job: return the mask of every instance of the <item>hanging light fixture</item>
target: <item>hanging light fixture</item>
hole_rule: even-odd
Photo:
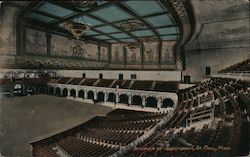
[[[76,19],[76,22],[72,21],[70,21],[64,22],[64,26],[78,41],[79,39],[83,34],[87,32],[91,29],[91,25],[86,22],[84,18],[84,15],[83,17],[80,17]],[[81,19],[82,18],[82,21]]]

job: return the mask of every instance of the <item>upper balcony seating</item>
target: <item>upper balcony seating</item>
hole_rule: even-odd
[[[101,87],[109,87],[114,80],[110,79],[100,79],[99,82],[94,86]]]
[[[157,81],[153,90],[153,91],[164,92],[176,92],[178,88],[178,83],[176,82],[171,82]]]
[[[60,84],[65,84],[72,78],[68,77],[63,77],[61,78],[56,82]]]
[[[80,84],[83,79],[84,78],[74,78],[69,82],[66,84],[79,85]]]
[[[59,155],[57,155],[55,151],[51,148],[48,146],[44,145],[42,146],[38,146],[34,151],[34,157],[59,157]]]
[[[149,91],[152,85],[153,81],[134,81],[134,82],[131,87],[130,89],[137,90],[146,90],[147,91],[148,89]]]
[[[248,59],[246,60],[241,62],[233,65],[221,70],[222,71],[217,72],[220,73],[233,73],[237,72],[235,73],[244,72],[248,72],[249,74],[250,70],[250,59]]]
[[[116,81],[112,86],[112,88],[116,88],[118,85],[118,88],[124,89],[128,89],[131,82],[131,80],[116,80]]]
[[[93,86],[94,84],[98,79],[90,78],[86,78],[81,84],[81,85],[88,86]]]

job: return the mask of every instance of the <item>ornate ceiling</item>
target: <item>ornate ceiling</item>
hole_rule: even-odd
[[[157,0],[155,1],[143,0],[109,1],[99,0],[94,1],[45,1],[38,2],[31,8],[27,12],[24,16],[27,20],[35,22],[37,21],[43,24],[49,28],[65,31],[64,22],[69,21],[85,22],[91,25],[91,30],[85,33],[81,38],[89,38],[110,43],[114,43],[141,42],[150,40],[163,41],[173,41],[179,40],[182,32],[180,26],[177,22],[169,9],[168,3],[163,0]]]

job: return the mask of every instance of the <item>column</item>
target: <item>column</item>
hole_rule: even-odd
[[[46,34],[47,44],[47,56],[50,56],[51,54],[51,34],[47,32]]]
[[[130,93],[128,96],[128,106],[132,104],[132,95]]]
[[[76,93],[76,98],[80,97],[79,96],[79,92],[78,89],[75,89]]]
[[[158,98],[157,101],[157,109],[160,110],[162,105],[162,98]]]
[[[71,96],[70,95],[70,89],[68,89],[67,97]]]
[[[142,99],[142,108],[144,108],[146,104],[146,96],[143,96]]]
[[[93,91],[94,93],[94,100],[97,100],[97,91]]]
[[[108,98],[108,93],[106,91],[104,94],[104,102],[107,102]]]
[[[116,98],[115,103],[119,103],[119,95],[120,94],[116,93]]]
[[[84,90],[84,99],[87,99],[87,95],[88,91],[86,90]]]

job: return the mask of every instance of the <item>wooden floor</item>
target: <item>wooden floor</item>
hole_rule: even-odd
[[[87,121],[92,118],[98,115],[104,115],[114,109],[109,107],[101,106],[94,104],[90,104],[79,102],[57,97],[44,95],[35,95],[37,96],[18,97],[11,99],[0,100],[0,151],[3,156],[21,156],[27,157],[31,156],[32,148],[28,142],[41,137],[45,137],[67,129]]]

